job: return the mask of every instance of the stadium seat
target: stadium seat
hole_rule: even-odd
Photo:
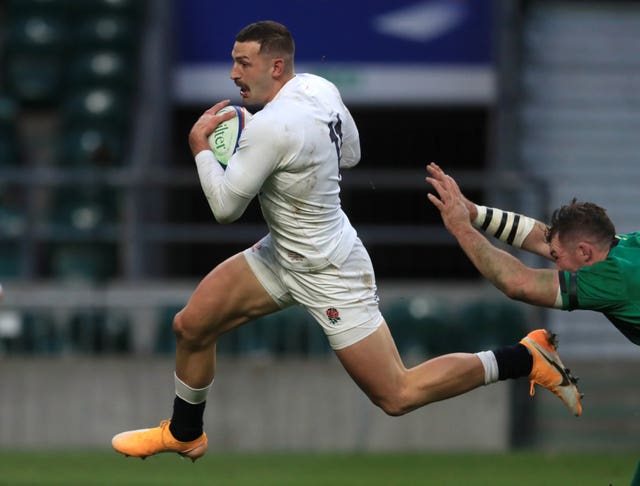
[[[27,225],[27,219],[24,204],[19,195],[13,192],[8,188],[0,186],[0,236],[3,236],[0,240],[0,283],[3,279],[16,278],[22,274],[23,240]]]
[[[303,352],[309,356],[318,356],[330,354],[332,351],[327,338],[321,326],[306,310],[301,307],[294,307],[287,311],[292,312],[297,312],[299,316],[298,318],[304,323],[306,337]]]
[[[9,308],[2,308],[0,311],[0,356],[14,352],[21,336],[22,330],[22,316],[18,310]]]
[[[15,240],[4,240],[0,242],[0,279],[5,280],[19,277],[21,273],[21,259],[22,255],[19,241]]]
[[[21,160],[17,129],[19,110],[18,104],[14,98],[5,94],[0,94],[0,167],[16,166]]]
[[[399,300],[380,307],[393,337],[399,352],[403,356],[414,351],[425,353],[422,344],[418,340],[416,330],[419,321],[417,317],[410,312],[408,302],[404,300]]]
[[[463,351],[475,352],[495,348],[499,346],[514,344],[524,337],[529,332],[527,317],[523,305],[506,299],[488,300],[483,299],[467,303],[459,307],[457,314],[458,321],[466,330],[469,347]]]
[[[67,0],[69,8],[74,14],[81,15],[94,15],[98,13],[103,14],[116,14],[124,16],[128,18],[139,18],[145,10],[145,0]]]
[[[83,185],[78,187],[59,187],[55,189],[51,206],[50,222],[57,225],[63,225],[73,230],[87,232],[107,229],[103,226],[117,223],[119,216],[118,191],[112,188],[101,186]]]
[[[16,124],[18,119],[19,110],[18,103],[11,97],[6,94],[0,94],[0,126],[3,131],[10,128]]]
[[[469,301],[459,305],[440,300],[436,301],[424,298],[413,298],[399,300],[384,308],[383,312],[401,353],[414,352],[426,352],[430,357],[456,352],[476,352],[518,342],[527,332],[528,325],[525,314],[519,304],[506,299],[495,301],[483,299]]]
[[[119,91],[127,92],[132,89],[137,76],[136,67],[128,53],[119,51],[103,50],[81,52],[71,60],[65,79],[66,88],[72,91],[94,87],[110,88]]]
[[[20,161],[19,152],[18,134],[17,129],[19,110],[18,104],[14,98],[6,94],[0,94],[0,167],[4,167],[17,165]]]
[[[106,128],[88,128],[75,129],[66,131],[61,139],[57,154],[57,164],[66,167],[111,167],[123,165],[124,161],[123,137],[117,131]]]
[[[122,93],[108,88],[91,88],[70,95],[63,101],[62,112],[63,123],[67,129],[94,128],[116,130],[124,133],[130,120],[130,115],[133,111],[128,102],[127,97]]]
[[[83,16],[102,14],[117,14],[133,18],[139,18],[145,12],[145,0],[5,0],[7,11],[9,15],[20,15],[37,13],[42,14],[64,14],[76,20]]]
[[[114,245],[107,243],[58,243],[50,245],[50,267],[51,277],[64,281],[87,283],[100,283],[118,274],[117,255]]]
[[[119,50],[126,52],[136,52],[137,48],[138,34],[139,28],[135,19],[122,15],[105,13],[82,18],[76,27],[73,36],[74,41],[78,47],[84,50],[107,49]]]
[[[62,73],[64,68],[61,57],[66,45],[65,24],[63,19],[58,14],[26,13],[22,15],[13,16],[8,23],[5,47],[5,69],[6,89],[24,103],[50,103],[56,100],[61,90]]]
[[[5,341],[5,345],[9,353],[14,354],[53,354],[59,352],[62,347],[62,342],[60,336],[55,320],[49,311],[28,311],[20,314],[18,323],[19,329],[17,334],[14,339]]]
[[[306,310],[298,306],[294,306],[278,312],[261,318],[262,324],[263,339],[271,353],[277,356],[300,356],[323,355],[330,351],[328,342],[319,324],[310,316]]]
[[[88,309],[75,312],[69,319],[67,333],[68,343],[72,351],[81,353],[100,354],[116,354],[130,352],[132,348],[132,336],[131,325],[127,315],[108,309]]]
[[[0,168],[15,165],[18,163],[19,159],[18,150],[18,146],[15,138],[11,137],[4,133],[0,133]]]
[[[5,238],[20,238],[25,232],[27,223],[24,209],[10,203],[12,202],[4,200],[0,191],[0,234]]]
[[[66,26],[64,19],[57,15],[34,13],[12,17],[8,23],[8,29],[5,48],[10,55],[16,52],[25,53],[32,53],[52,55],[60,54],[67,45]]]
[[[58,187],[52,194],[53,198],[50,205],[49,228],[59,243],[49,244],[49,267],[51,276],[58,279],[88,282],[100,282],[114,277],[119,271],[116,237],[119,214],[118,193],[115,189],[102,186],[81,185],[76,187]]]
[[[233,344],[233,349],[236,354],[243,354],[281,356],[318,356],[327,354],[330,350],[327,340],[321,328],[303,308],[295,306],[272,314],[261,317],[233,331],[228,338]]]
[[[174,317],[182,308],[182,306],[176,305],[162,307],[158,311],[158,321],[156,327],[154,342],[154,352],[161,354],[173,354],[175,351],[175,335],[173,331],[173,321]]]
[[[460,334],[446,304],[440,300],[418,296],[405,299],[399,299],[383,307],[382,310],[400,353],[405,356],[410,354],[436,356],[448,352],[460,344]]]
[[[28,54],[13,54],[6,60],[6,89],[24,104],[35,105],[50,105],[58,102],[61,91],[63,66],[57,58],[44,55]]]
[[[35,14],[59,14],[64,11],[68,4],[72,0],[6,0],[6,6],[9,16]]]
[[[219,352],[224,355],[229,354],[237,356],[244,355],[252,355],[268,353],[262,330],[264,318],[260,318],[239,327],[224,335],[220,340]]]

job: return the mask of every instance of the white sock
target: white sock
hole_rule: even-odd
[[[188,403],[195,405],[204,402],[213,383],[213,381],[204,388],[196,389],[189,386],[179,379],[176,373],[174,371],[175,394],[180,398]]]
[[[484,377],[485,385],[497,382],[498,381],[499,373],[497,361],[495,356],[492,351],[484,351],[476,353],[476,356],[478,356],[483,366],[485,378]]]

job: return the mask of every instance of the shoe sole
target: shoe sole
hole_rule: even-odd
[[[585,396],[578,390],[577,385],[579,379],[571,374],[570,369],[565,367],[556,352],[552,354],[541,344],[527,336],[523,339],[532,346],[545,360],[549,364],[559,373],[562,379],[561,383],[553,385],[558,393],[557,394],[571,411],[577,416],[581,414],[580,400]],[[552,348],[557,349],[555,342],[555,335],[547,332],[547,342]],[[576,403],[578,407],[577,413],[573,408],[570,404],[571,395],[577,396]],[[562,390],[567,387],[571,387],[571,392],[568,398]],[[544,385],[540,385],[549,389],[553,392],[554,390]]]
[[[132,457],[137,457],[143,460],[154,455],[165,453],[176,453],[182,458],[192,459],[191,460],[194,464],[196,460],[202,457],[205,453],[207,449],[198,454],[194,456],[192,453],[203,447],[203,444],[193,449],[184,452],[168,450],[145,456],[132,456],[128,454],[121,453],[125,458]]]
[[[167,453],[175,453],[184,458],[190,459],[194,462],[205,454],[208,448],[208,441],[198,445],[193,448],[186,451],[170,450],[172,449],[163,450],[156,453],[151,454],[147,455],[133,455],[122,452],[116,450],[117,453],[122,454],[125,458],[132,457],[137,457],[143,460],[147,458],[158,454]]]

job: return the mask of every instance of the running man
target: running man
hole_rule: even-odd
[[[156,427],[119,433],[111,440],[115,450],[128,456],[144,457],[163,452],[174,452],[195,460],[206,452],[209,443],[202,426],[205,404],[215,376],[216,342],[221,335],[256,318],[293,305],[301,305],[318,321],[343,367],[373,403],[392,416],[405,414],[429,403],[456,396],[486,384],[510,378],[525,377],[557,394],[575,415],[581,414],[580,394],[556,352],[552,336],[543,330],[533,331],[519,343],[501,349],[474,354],[458,353],[438,357],[409,369],[405,368],[379,307],[372,261],[340,205],[340,169],[355,166],[360,160],[359,132],[335,85],[316,75],[294,73],[294,42],[288,28],[274,21],[259,21],[239,31],[232,49],[231,79],[238,86],[244,104],[264,106],[244,128],[237,151],[223,171],[209,147],[206,136],[235,113],[215,114],[230,101],[218,102],[196,121],[188,137],[203,191],[217,221],[227,224],[239,218],[253,198],[257,196],[269,231],[262,240],[218,265],[200,282],[185,307],[173,319],[176,338],[175,395],[172,417]]]

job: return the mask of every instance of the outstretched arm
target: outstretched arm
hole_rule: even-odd
[[[441,171],[438,178],[427,176],[427,181],[432,184],[438,195],[428,193],[428,198],[440,212],[446,228],[454,236],[465,253],[482,275],[507,296],[513,299],[544,307],[558,307],[559,284],[557,271],[550,269],[532,269],[510,254],[494,246],[472,226],[468,200],[463,196],[456,182]]]
[[[442,183],[448,181],[456,187],[462,201],[468,209],[471,223],[475,228],[499,239],[505,243],[541,256],[549,260],[553,260],[549,252],[549,246],[546,239],[547,226],[543,223],[527,216],[494,208],[479,206],[470,201],[463,195],[454,179],[448,175],[434,162],[426,166],[431,178]]]

